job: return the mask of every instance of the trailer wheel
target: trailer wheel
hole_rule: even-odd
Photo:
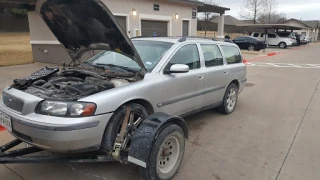
[[[185,149],[185,140],[184,133],[181,127],[175,124],[171,124],[163,128],[159,133],[158,137],[155,142],[153,147],[149,158],[149,162],[147,168],[140,167],[140,170],[142,177],[147,180],[167,180],[173,178],[179,167],[182,161]]]

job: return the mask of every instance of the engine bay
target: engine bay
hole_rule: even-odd
[[[141,80],[141,77],[135,73],[130,71],[115,67],[107,68],[101,67],[99,68],[86,65],[80,65],[76,67],[63,68],[60,72],[60,68],[50,68],[46,67],[26,77],[15,79],[11,87],[25,92],[47,100],[51,100],[74,101],[90,95],[121,86],[129,84],[133,82]]]

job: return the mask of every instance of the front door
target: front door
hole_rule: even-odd
[[[205,66],[206,67],[204,71],[205,73],[205,78],[204,101],[204,106],[218,104],[223,101],[222,100],[224,96],[226,87],[228,86],[229,80],[229,71],[226,64],[225,65],[224,60],[221,52],[218,46],[214,44],[201,44],[201,50],[203,55]]]
[[[182,27],[183,25],[182,30],[182,36],[188,36],[189,34],[189,21],[187,20],[183,20],[182,23]]]
[[[279,43],[277,41],[277,36],[274,34],[268,34],[268,44],[274,46],[278,45]]]
[[[204,88],[204,74],[201,68],[200,59],[198,48],[196,44],[188,44],[184,45],[177,50],[171,58],[167,65],[165,66],[164,70],[170,69],[173,64],[184,64],[188,65],[190,70],[186,73],[182,73],[164,74],[161,71],[161,75],[164,81],[163,102],[157,105],[160,107],[163,107],[163,112],[175,115],[180,115],[188,112],[193,110],[201,108],[203,103],[203,97],[202,93]]]

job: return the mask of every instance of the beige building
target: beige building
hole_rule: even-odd
[[[295,19],[291,19],[283,23],[286,24],[303,28],[302,30],[296,30],[293,32],[297,32],[303,35],[304,35],[309,38],[311,42],[318,41],[319,37],[319,25],[318,21],[302,21]]]
[[[157,1],[143,0],[102,0],[116,17],[118,21],[129,37],[144,36],[169,36],[196,35],[197,21],[196,16],[193,16],[193,11],[196,12],[198,6],[203,4],[197,1],[173,0],[161,0]],[[28,15],[31,41],[30,41],[33,51],[34,61],[60,63],[64,61],[68,62],[71,60],[63,49],[63,48],[49,29],[35,11],[31,11]]]
[[[222,7],[205,4],[197,0],[125,0],[102,0],[115,16],[122,27],[130,38],[138,36],[197,36],[197,12],[214,12],[220,14],[221,18],[218,27],[220,36],[223,36],[224,28],[224,17],[225,11],[231,9]],[[36,12],[32,10],[37,0],[3,0],[4,3],[0,3],[0,7],[22,7],[24,8],[28,6],[31,10],[28,14],[30,37],[30,42],[32,46],[34,61],[39,62],[51,62],[60,64],[63,62],[69,63],[71,60],[64,48],[58,41]]]

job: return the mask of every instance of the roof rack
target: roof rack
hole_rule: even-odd
[[[178,40],[178,42],[182,42],[186,41],[187,38],[196,38],[205,39],[214,40],[214,38],[205,36],[185,36],[181,38]]]

